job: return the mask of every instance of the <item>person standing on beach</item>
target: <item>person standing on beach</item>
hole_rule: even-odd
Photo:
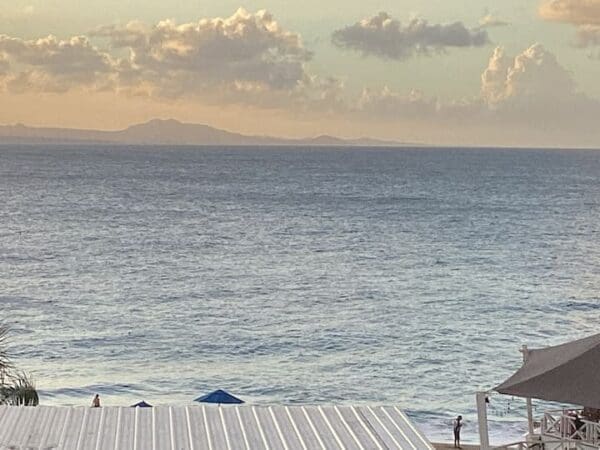
[[[92,407],[100,407],[100,399],[99,394],[96,394],[92,402]]]
[[[453,430],[454,434],[454,447],[457,448],[461,449],[460,444],[460,434],[462,426],[463,426],[462,421],[462,416],[458,415],[454,422]]]

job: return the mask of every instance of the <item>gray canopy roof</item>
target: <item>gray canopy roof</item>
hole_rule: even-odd
[[[434,450],[433,446],[400,409],[394,406],[337,406],[333,405],[311,406],[284,406],[210,405],[194,406],[157,406],[150,408],[112,407],[60,407],[44,406],[34,407],[0,406],[0,450],[17,449],[41,450],[262,450]]]
[[[600,408],[600,333],[579,340],[556,346],[540,349],[529,350],[526,361],[520,369],[508,379],[493,390],[505,394],[574,404],[596,408]]]

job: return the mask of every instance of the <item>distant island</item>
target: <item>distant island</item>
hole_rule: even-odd
[[[302,139],[290,139],[267,136],[257,136],[240,134],[223,130],[202,124],[183,123],[173,119],[164,120],[154,119],[145,123],[133,125],[125,129],[116,131],[108,131],[81,129],[33,127],[20,124],[14,125],[0,126],[0,144],[5,143],[33,144],[40,143],[64,143],[154,145],[204,145],[219,146],[223,145],[234,146],[238,145],[305,146],[367,146],[392,147],[412,144],[392,141],[387,141],[368,138],[346,139],[325,135]]]

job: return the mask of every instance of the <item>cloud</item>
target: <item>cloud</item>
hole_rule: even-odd
[[[488,13],[483,16],[479,21],[479,25],[482,29],[483,28],[502,27],[510,25],[510,23],[500,19],[491,14]]]
[[[392,120],[407,119],[421,119],[444,128],[456,125],[460,127],[491,127],[495,129],[547,129],[552,126],[567,133],[574,130],[585,133],[596,133],[595,117],[600,116],[600,102],[590,98],[579,92],[571,74],[558,61],[554,55],[539,44],[534,44],[514,57],[507,55],[502,47],[497,47],[493,52],[481,76],[481,86],[479,96],[443,102],[433,97],[428,97],[418,90],[403,95],[386,88],[379,90],[365,88],[354,109],[364,117]]]
[[[560,64],[554,54],[545,49],[541,44],[536,43],[514,57],[508,56],[502,47],[497,47],[490,58],[488,64],[481,76],[481,98],[491,111],[507,112],[525,120],[547,119],[551,117],[563,117],[564,112],[575,110],[581,107],[585,110],[590,106],[598,103],[579,92],[571,73]]]
[[[300,110],[312,107],[319,109],[338,108],[341,103],[339,97],[339,81],[332,77],[320,78],[308,72],[307,65],[313,55],[304,47],[301,36],[280,26],[269,12],[262,10],[252,14],[241,8],[229,17],[203,18],[195,22],[179,24],[167,19],[150,25],[136,20],[123,25],[110,25],[98,27],[85,36],[77,36],[63,40],[50,36],[35,41],[0,35],[0,55],[7,55],[0,65],[10,72],[4,77],[4,86],[12,92],[25,92],[29,90],[48,92],[62,92],[78,89],[97,91],[111,90],[123,95],[153,97],[167,99],[201,99],[204,104],[247,104],[264,108],[279,108],[291,106]]]
[[[490,111],[485,102],[478,97],[452,100],[444,102],[435,97],[429,97],[421,91],[416,89],[410,90],[406,93],[397,92],[386,86],[380,89],[365,88],[353,107],[351,111],[363,119],[372,120],[389,120],[399,123],[407,121],[412,122],[418,121],[439,124],[445,124],[454,123],[463,124],[475,121],[479,123]]]
[[[508,55],[501,47],[495,48],[482,74],[479,94],[471,97],[446,100],[442,100],[415,90],[401,93],[388,88],[378,89],[365,89],[351,110],[355,123],[369,123],[376,127],[386,124],[406,139],[433,142],[444,145],[458,142],[478,145],[485,142],[489,145],[542,146],[597,146],[600,141],[600,131],[597,125],[597,119],[600,115],[600,101],[589,97],[579,91],[569,71],[562,66],[553,54],[539,44],[534,44],[516,55]]]
[[[546,20],[572,24],[575,25],[600,25],[600,0],[553,0],[542,3],[539,9],[539,15]]]
[[[565,136],[572,132],[578,139],[584,135],[598,135],[595,117],[600,116],[600,102],[579,91],[571,73],[561,65],[554,54],[538,43],[533,45],[514,57],[508,56],[501,47],[495,49],[481,78],[481,99],[489,113],[487,117],[488,122],[501,126],[511,125],[516,127],[545,130],[553,133],[560,129]]]
[[[439,105],[435,98],[427,99],[422,91],[414,89],[405,95],[392,91],[389,87],[385,86],[381,89],[373,89],[365,88],[357,102],[357,110],[363,113],[370,114],[381,115],[398,118],[402,117],[407,118],[430,117],[438,112]]]
[[[544,20],[559,22],[574,25],[576,28],[576,39],[574,43],[576,47],[584,48],[600,46],[600,0],[552,0],[541,4],[539,10],[539,14]],[[600,57],[600,52],[591,55],[595,57]]]
[[[600,25],[578,25],[577,30],[575,46],[582,48],[596,47],[600,46]],[[600,57],[600,53],[598,53],[595,57]]]
[[[385,125],[395,130],[402,125],[409,131],[418,124],[424,129],[447,130],[451,134],[460,129],[492,129],[498,131],[499,141],[505,137],[500,131],[535,128],[547,132],[563,130],[565,135],[598,136],[594,119],[600,116],[600,103],[579,92],[570,72],[563,67],[552,53],[537,43],[513,57],[499,47],[495,49],[483,71],[478,93],[468,98],[442,100],[417,90],[397,92],[387,86],[365,88],[357,96],[337,77],[316,75],[310,72],[311,53],[304,45],[300,35],[282,28],[266,10],[253,13],[240,9],[228,18],[205,18],[194,22],[179,24],[169,20],[148,24],[137,21],[100,27],[83,36],[62,39],[52,36],[30,40],[0,34],[0,89],[14,93],[83,91],[88,92],[108,91],[115,96],[142,96],[160,99],[156,104],[217,105],[244,105],[271,114],[299,118],[305,123],[333,117],[341,123]],[[463,24],[433,25],[419,18],[404,25],[382,12],[377,16],[334,32],[332,39],[338,46],[385,58],[399,60],[419,55],[445,51],[452,47],[482,46],[489,43],[487,32],[482,28],[467,29]],[[578,24],[582,46],[598,46],[597,24]],[[438,72],[443,80],[444,69],[440,67]],[[540,142],[547,138],[540,130]]]
[[[481,96],[488,104],[493,105],[504,100],[506,96],[507,86],[506,87],[507,80],[506,80],[509,69],[512,65],[512,60],[505,53],[503,47],[496,47],[488,62],[488,66],[481,75]]]
[[[416,55],[426,55],[443,52],[450,47],[480,47],[486,45],[489,41],[487,33],[484,29],[468,29],[460,22],[448,24],[429,24],[425,19],[413,19],[404,25],[385,12],[380,12],[378,15],[364,19],[354,24],[335,31],[332,36],[332,41],[336,46],[361,52],[364,56],[371,55],[396,60],[403,60]]]
[[[36,13],[35,7],[32,5],[27,5],[23,7],[14,6],[8,5],[4,5],[0,11],[0,19],[10,22],[17,20],[19,21],[28,19]]]
[[[102,78],[107,79],[114,70],[115,61],[107,54],[102,52],[92,45],[86,37],[78,36],[65,40],[61,40],[51,35],[42,39],[32,40],[25,40],[4,35],[0,35],[0,51],[4,56],[5,64],[21,67],[21,71],[10,73],[7,77],[6,86],[12,90],[21,91],[30,89],[57,92],[64,92],[76,86],[97,84]]]
[[[545,105],[560,102],[568,101],[576,97],[575,83],[570,73],[563,67],[559,63],[554,55],[546,50],[541,44],[534,44],[514,58],[509,58],[501,47],[496,48],[489,61],[488,66],[483,72],[481,94],[482,98],[492,107],[511,102],[517,102],[529,105]]]
[[[243,91],[272,89],[277,90],[288,90],[297,87],[307,75],[304,64],[311,59],[311,54],[303,45],[299,35],[285,30],[276,22],[271,14],[264,10],[251,14],[241,8],[229,18],[211,18],[179,25],[168,19],[148,27],[140,22],[131,22],[124,26],[107,26],[94,30],[92,36],[108,38],[112,49],[127,49],[130,53],[130,69],[127,77],[137,74],[138,78],[155,85],[157,91],[164,95],[175,96],[202,91],[211,86],[226,86]]]
[[[7,73],[9,69],[10,65],[6,56],[2,53],[0,53],[0,75],[3,75]]]
[[[566,142],[585,142],[585,145],[597,145],[600,137],[596,122],[600,114],[600,101],[589,97],[579,90],[570,72],[561,65],[555,55],[539,44],[534,44],[513,58],[507,56],[501,48],[496,50],[482,76],[482,86],[481,97],[487,109],[486,122],[497,128],[505,128],[510,134],[515,130],[523,130],[522,134],[538,132],[538,139],[546,145],[559,145]]]

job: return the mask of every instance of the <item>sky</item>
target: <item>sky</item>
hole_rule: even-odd
[[[0,124],[106,129],[119,129],[155,118],[173,118],[185,122],[202,123],[237,132],[290,137],[304,137],[328,134],[351,138],[364,136],[435,145],[470,145],[600,147],[600,0],[378,0],[367,2],[355,0],[251,1],[145,0],[0,0]]]

